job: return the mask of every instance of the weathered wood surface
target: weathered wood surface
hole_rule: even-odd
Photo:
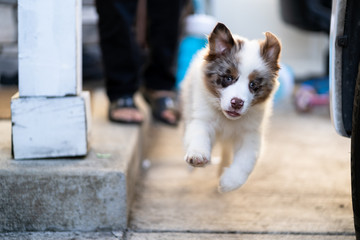
[[[216,233],[170,233],[166,232],[164,233],[129,233],[127,239],[130,240],[213,240],[211,239],[218,240],[264,240],[262,239],[271,240],[353,240],[356,238],[354,236],[338,235],[333,236],[325,235],[293,235],[289,233],[278,234],[274,233],[273,234],[241,233],[222,233],[224,234]]]
[[[216,164],[190,171],[183,159],[182,140],[182,130],[154,127],[148,136],[150,144],[148,154],[151,166],[144,174],[143,179],[137,190],[137,197],[132,209],[130,227],[136,232],[172,232],[193,232],[212,233],[232,231],[259,233],[276,233],[276,232],[297,234],[306,237],[298,239],[309,239],[308,234],[318,234],[323,235],[340,234],[336,237],[329,237],[329,239],[346,239],[342,234],[354,234],[350,189],[349,139],[338,136],[332,126],[327,112],[326,116],[313,114],[299,115],[295,113],[290,105],[287,109],[275,112],[269,126],[264,152],[247,183],[237,191],[226,194],[218,194],[217,189],[218,181]],[[264,235],[261,239],[293,239],[291,238],[274,238]]]
[[[80,94],[82,89],[81,62],[82,53],[81,34],[81,0],[63,0],[59,1],[39,0],[18,0],[18,36],[19,58],[19,91],[20,97],[27,96],[58,96],[75,95]]]
[[[86,155],[88,148],[88,134],[91,126],[90,109],[90,97],[88,92],[83,92],[83,94],[78,96],[54,98],[40,97],[36,97],[24,98],[14,97],[11,102],[12,120],[12,131],[13,153],[15,159],[44,158],[71,156],[82,156]]]

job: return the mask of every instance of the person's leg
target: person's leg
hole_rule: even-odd
[[[144,81],[145,87],[150,94],[154,101],[152,106],[154,115],[161,120],[171,124],[176,124],[178,119],[178,113],[171,102],[174,98],[173,93],[176,81],[175,76],[175,63],[177,55],[179,35],[180,31],[180,18],[185,0],[148,0],[147,4],[148,8],[148,43],[150,51],[149,56],[149,61],[144,70]]]
[[[100,44],[101,48],[105,73],[106,90],[109,100],[113,103],[117,102],[117,104],[111,108],[110,118],[128,121],[141,121],[143,117],[141,113],[135,108],[133,104],[126,104],[130,101],[117,101],[118,99],[127,97],[131,99],[139,87],[139,73],[141,64],[140,59],[139,48],[135,40],[134,29],[134,25],[137,2],[136,0],[97,0],[96,5],[99,18],[99,25]]]
[[[105,71],[106,85],[107,93],[109,97],[110,101],[116,100],[119,96],[125,95],[131,95],[135,93],[139,86],[139,68],[140,64],[139,57],[139,49],[136,43],[133,28],[137,4],[137,0],[97,0],[96,5],[99,17],[99,21],[98,23],[99,29],[100,43]]]
[[[174,64],[177,56],[178,44],[180,29],[180,17],[184,3],[184,0],[148,0],[147,4],[148,10],[148,43],[150,50],[149,61],[144,71],[144,79],[146,88],[154,90],[173,90],[175,83],[175,73]]]

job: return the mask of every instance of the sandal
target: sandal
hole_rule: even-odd
[[[119,98],[111,103],[109,108],[108,117],[110,121],[118,123],[129,124],[133,124],[140,125],[143,121],[144,120],[137,121],[139,120],[131,120],[125,119],[115,118],[112,113],[116,110],[123,109],[128,109],[135,110],[139,111],[139,110],[135,104],[132,96],[126,96]]]
[[[178,123],[180,118],[180,114],[176,107],[176,104],[174,99],[176,95],[172,92],[168,91],[158,91],[160,92],[164,92],[164,94],[158,94],[158,96],[154,96],[157,95],[154,91],[142,91],[145,100],[150,104],[152,110],[152,114],[155,119],[168,125],[173,126],[177,126]],[[164,113],[168,110],[172,112],[172,113],[175,117],[175,121],[171,121],[166,117],[164,117]]]

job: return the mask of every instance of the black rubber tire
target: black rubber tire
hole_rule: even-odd
[[[354,219],[355,232],[357,240],[360,240],[360,70],[359,70],[358,71],[355,89],[353,110],[352,121],[351,146],[351,175],[352,195],[352,199]],[[360,69],[360,64],[359,65],[359,69]]]

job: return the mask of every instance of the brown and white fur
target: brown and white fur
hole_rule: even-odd
[[[184,124],[185,124],[184,145],[186,152],[185,158],[186,162],[195,167],[203,167],[210,162],[211,152],[216,140],[222,145],[222,162],[220,166],[222,174],[220,178],[219,191],[224,192],[235,190],[244,184],[252,171],[260,153],[265,123],[271,109],[272,95],[278,85],[279,58],[281,49],[281,45],[278,39],[270,32],[265,33],[265,40],[249,40],[232,34],[224,24],[218,23],[209,37],[209,43],[207,47],[200,51],[193,60],[182,85],[182,97]]]

